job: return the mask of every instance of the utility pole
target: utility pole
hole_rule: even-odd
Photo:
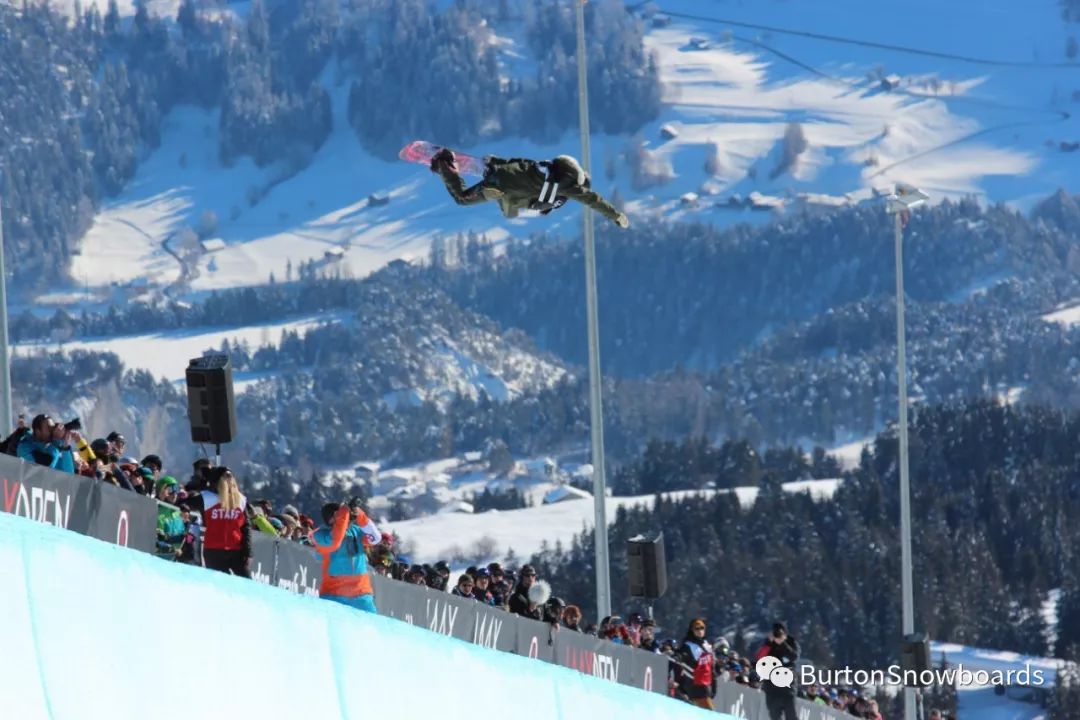
[[[0,430],[5,436],[14,430],[12,407],[13,403],[11,385],[10,356],[6,280],[6,272],[4,256],[3,215],[4,181],[3,169],[0,167],[0,425]]]
[[[610,568],[606,512],[606,483],[604,455],[602,396],[602,381],[599,352],[598,306],[593,218],[591,208],[583,207],[588,340],[589,390],[595,521],[595,548],[597,611],[597,621],[611,615]],[[591,173],[586,51],[585,47],[584,0],[575,2],[577,38],[577,58],[582,166],[587,173]]]
[[[913,208],[924,203],[929,198],[926,194],[914,187],[898,183],[894,194],[889,197],[887,208],[894,219],[894,236],[896,293],[898,408],[898,421],[900,494],[902,574],[902,613],[903,635],[905,639],[914,634],[911,526],[908,438],[908,404],[906,374],[906,345],[903,264],[903,227]],[[914,687],[904,687],[904,720],[917,720],[916,693]]]

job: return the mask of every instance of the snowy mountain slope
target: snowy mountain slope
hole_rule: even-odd
[[[788,206],[819,208],[870,196],[870,189],[901,178],[933,189],[937,196],[968,194],[1020,203],[1076,182],[1076,158],[1045,144],[1080,134],[1076,120],[1062,120],[1076,69],[997,68],[743,29],[677,18],[669,27],[649,28],[645,41],[659,59],[665,89],[665,111],[638,135],[648,163],[672,176],[665,184],[634,191],[623,153],[632,142],[626,137],[596,137],[592,154],[598,188],[609,194],[617,187],[632,213],[692,217],[722,224],[770,216],[716,207],[715,200],[758,192],[784,200],[790,193],[810,195],[788,200]],[[216,231],[227,247],[201,255],[189,270],[192,291],[261,283],[305,261],[337,266],[360,277],[397,258],[423,258],[435,233],[484,232],[493,240],[549,229],[576,234],[578,212],[566,209],[549,218],[503,219],[494,207],[456,208],[437,179],[421,167],[376,159],[362,150],[345,118],[349,79],[330,66],[321,76],[333,99],[334,131],[306,168],[293,174],[280,167],[258,169],[246,159],[224,168],[217,159],[217,112],[184,107],[169,114],[159,147],[140,165],[134,182],[101,209],[71,268],[76,285],[94,287],[146,277],[163,287],[181,277],[181,266],[162,244],[181,228],[197,226],[207,210],[217,216]],[[661,0],[661,10],[778,24],[867,38],[1024,59],[1035,40],[1040,58],[1063,46],[1065,34],[1053,0],[1019,4],[999,0],[956,8],[919,0],[917,21],[904,16],[886,24],[849,0],[828,4],[797,2],[730,3]],[[577,134],[568,132],[560,142],[546,146],[509,139],[461,149],[479,154],[548,156],[578,150]],[[527,73],[529,65],[515,37],[492,33],[505,73]],[[787,127],[799,123],[808,146],[785,171],[779,173]],[[878,68],[900,75],[900,88],[888,93],[867,76]],[[959,40],[941,28],[962,20],[969,30]],[[695,35],[713,43],[702,51],[687,45]],[[688,191],[703,196],[696,206],[679,202]],[[667,124],[677,131],[675,139],[663,140],[659,129]],[[367,199],[374,194],[390,200],[376,207]],[[712,152],[714,176],[703,167]]]
[[[550,358],[537,355],[484,328],[471,328],[455,334],[438,325],[433,325],[417,338],[413,347],[400,345],[397,362],[402,372],[411,381],[384,398],[388,403],[433,401],[444,404],[458,394],[476,399],[483,395],[500,402],[555,385],[567,375],[567,369]],[[354,321],[346,313],[314,315],[247,327],[180,330],[107,338],[92,338],[63,343],[22,343],[14,346],[15,355],[29,355],[42,352],[83,350],[116,353],[128,368],[146,370],[156,377],[183,384],[188,360],[210,350],[220,349],[225,340],[232,345],[244,344],[253,349],[268,346],[278,347],[284,332],[294,332],[303,336],[317,328]],[[234,376],[236,392],[242,392],[249,384],[274,377],[274,372],[239,372]]]
[[[813,152],[816,136],[832,169],[817,176],[823,192],[843,192],[837,183],[850,182],[848,190],[902,179],[945,193],[974,193],[992,200],[1017,201],[1077,183],[1075,157],[1056,148],[1060,140],[1074,140],[1080,133],[1071,92],[1080,88],[1080,67],[1016,67],[994,63],[1063,63],[1067,31],[1056,0],[941,3],[921,0],[891,9],[847,0],[825,3],[662,0],[655,3],[662,11],[830,35],[994,61],[975,63],[712,22],[675,19],[673,30],[685,28],[714,42],[726,36],[731,42],[705,52],[705,77],[731,64],[728,47],[756,57],[755,69],[766,72],[772,84],[743,97],[737,90],[754,87],[753,67],[724,73],[732,84],[726,91],[701,92],[709,83],[686,89],[689,97],[717,110],[745,116],[782,114],[805,125],[814,165],[822,156]],[[876,75],[898,75],[899,85],[892,93],[882,89]],[[670,57],[677,49],[665,40],[661,51]],[[668,30],[651,34],[654,43],[663,39]],[[872,157],[876,164],[858,167]],[[876,71],[874,83],[866,76]]]

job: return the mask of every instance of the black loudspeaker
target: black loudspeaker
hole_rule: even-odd
[[[662,531],[651,537],[640,535],[627,540],[627,553],[629,584],[629,593],[632,597],[656,599],[662,597],[667,588],[666,563]]]
[[[929,638],[925,633],[914,633],[904,637],[901,647],[901,670],[905,679],[905,685],[912,687],[922,687],[923,683],[917,681],[908,683],[908,673],[916,673],[916,678],[925,671],[932,669]]]
[[[236,419],[233,392],[232,369],[227,355],[215,354],[190,360],[186,373],[190,427],[193,442],[219,444],[231,442],[236,433]]]

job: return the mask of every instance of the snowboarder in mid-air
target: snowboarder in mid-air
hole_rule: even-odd
[[[506,217],[515,218],[521,210],[530,209],[546,214],[564,205],[568,199],[573,199],[597,211],[624,229],[629,227],[628,217],[590,188],[590,177],[572,156],[562,155],[550,161],[537,161],[519,158],[507,159],[489,156],[484,159],[483,179],[468,188],[458,169],[454,153],[444,147],[431,158],[430,169],[440,175],[450,194],[459,205],[471,205],[495,199]]]

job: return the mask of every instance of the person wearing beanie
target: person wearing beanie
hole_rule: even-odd
[[[712,699],[715,695],[717,679],[714,669],[714,657],[711,644],[706,640],[706,621],[700,617],[690,622],[682,644],[673,656],[673,660],[677,669],[676,676],[679,689],[690,703],[702,708],[711,710],[714,708]]]
[[[486,605],[493,606],[495,605],[494,597],[490,589],[490,572],[486,567],[482,567],[476,570],[475,579],[475,587],[473,593],[473,597],[478,601]]]
[[[754,657],[755,663],[765,657],[771,656],[780,660],[782,666],[796,670],[795,664],[799,657],[799,646],[795,638],[788,634],[786,624],[782,621],[777,621]],[[766,678],[762,678],[762,686],[766,696],[766,704],[770,720],[797,720],[795,701],[797,686],[794,682],[789,688],[776,686]]]
[[[449,585],[449,580],[451,572],[449,564],[444,560],[439,560],[434,564],[429,582],[429,587],[445,593]]]
[[[544,604],[542,610],[542,620],[556,628],[560,627],[566,607],[566,603],[560,598],[556,596],[551,596]]]
[[[452,595],[459,597],[470,599],[475,599],[473,593],[475,586],[475,581],[472,575],[466,572],[459,577],[456,585],[451,592]]]
[[[372,582],[368,572],[367,556],[365,546],[380,543],[381,535],[375,524],[359,506],[352,507],[348,504],[328,503],[322,507],[322,517],[325,524],[310,535],[311,546],[322,556],[322,581],[320,589],[320,597],[367,612],[377,613]]]
[[[491,576],[489,587],[491,592],[493,601],[493,605],[502,607],[508,605],[511,587],[504,579],[505,575],[500,563],[493,562],[486,566]]]
[[[177,492],[179,486],[176,480],[169,475],[159,480],[155,489],[157,497],[161,502],[157,503],[158,509],[156,555],[162,558],[175,561],[180,557],[186,534],[186,526],[180,510],[177,506]]]
[[[208,489],[188,496],[183,502],[192,510],[198,510],[202,514],[204,527],[203,540],[203,558],[206,567],[247,578],[251,578],[250,565],[252,556],[251,529],[246,512],[247,498],[240,492],[235,475],[228,467],[220,466],[211,469],[206,476]]]
[[[534,602],[531,591],[536,582],[537,574],[534,568],[529,564],[522,566],[519,582],[509,600],[509,611],[514,614],[540,621],[542,617],[541,605],[548,599],[544,597],[541,602]]]
[[[640,639],[638,647],[643,650],[655,653],[659,652],[659,645],[655,636],[655,623],[653,619],[648,618],[643,621],[640,631]]]
[[[199,458],[192,463],[193,471],[189,482],[185,484],[185,490],[192,492],[202,491],[208,487],[208,476],[213,466],[212,460],[206,458]]]

